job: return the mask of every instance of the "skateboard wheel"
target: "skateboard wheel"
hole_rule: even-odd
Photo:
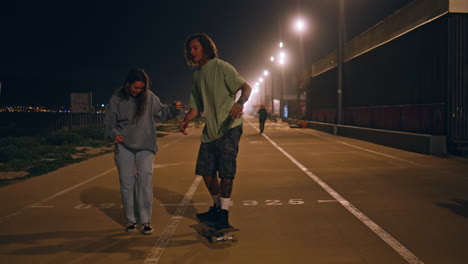
[[[239,235],[237,234],[232,234],[232,242],[238,242],[239,240]]]
[[[210,239],[211,243],[216,244],[218,242],[217,237],[218,236],[210,236]]]

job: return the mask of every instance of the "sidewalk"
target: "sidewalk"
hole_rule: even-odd
[[[123,233],[125,221],[122,214],[118,178],[111,154],[68,166],[55,172],[0,189],[0,198],[7,202],[0,207],[0,263],[257,263],[464,263],[468,256],[465,249],[468,244],[468,203],[468,165],[465,159],[448,156],[436,157],[407,152],[353,139],[337,137],[310,129],[291,128],[285,123],[267,123],[264,136],[256,130],[255,119],[249,117],[245,123],[238,159],[238,170],[232,195],[231,223],[241,230],[239,242],[214,245],[197,233],[196,213],[207,210],[212,202],[201,177],[193,175],[202,128],[190,128],[188,136],[174,134],[159,139],[160,150],[155,158],[153,220],[155,233],[150,236]]]

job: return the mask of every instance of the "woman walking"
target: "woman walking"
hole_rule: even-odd
[[[153,187],[152,180],[154,156],[158,149],[156,138],[156,121],[162,121],[174,118],[180,113],[181,102],[177,101],[170,105],[165,105],[161,103],[159,98],[151,91],[151,83],[147,74],[141,69],[131,69],[122,87],[111,96],[105,115],[105,128],[106,137],[115,143],[115,162],[118,169],[123,207],[127,222],[126,232],[136,231],[137,224],[140,224],[141,232],[148,235],[153,233],[151,222],[153,194]]]

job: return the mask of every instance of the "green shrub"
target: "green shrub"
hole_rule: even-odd
[[[9,137],[5,138],[1,138],[0,141],[0,146],[5,146],[12,145],[18,148],[29,148],[39,146],[40,144],[39,138],[35,137]]]
[[[21,171],[26,169],[32,166],[33,165],[33,161],[32,160],[20,159],[13,159],[6,163],[5,165],[15,171]]]
[[[16,146],[12,145],[8,145],[0,147],[0,162],[7,162],[11,160],[15,159],[19,152],[19,150]]]
[[[75,133],[79,135],[84,138],[87,138],[99,140],[105,140],[104,131],[104,126],[100,125],[89,125],[91,126],[86,126],[71,130]]]
[[[35,176],[47,173],[58,169],[68,164],[70,164],[82,160],[80,159],[75,160],[70,156],[64,156],[60,158],[60,159],[48,161],[42,161],[37,163],[26,171],[30,173],[30,176]]]
[[[81,136],[73,132],[67,131],[58,131],[50,134],[45,139],[47,143],[53,145],[58,146],[70,144],[80,144],[81,140]]]
[[[105,140],[97,140],[88,138],[82,141],[82,146],[84,146],[94,148],[104,147],[109,145],[111,143]]]
[[[36,147],[36,152],[39,156],[43,158],[47,158],[52,157],[55,152],[57,147],[49,145],[42,145],[37,148]]]

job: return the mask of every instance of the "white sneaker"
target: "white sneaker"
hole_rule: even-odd
[[[128,223],[125,230],[127,232],[132,232],[136,230],[136,225],[138,224],[134,223]]]
[[[153,233],[153,229],[150,223],[146,223],[144,224],[143,224],[141,228],[141,232],[146,235],[149,235]]]

